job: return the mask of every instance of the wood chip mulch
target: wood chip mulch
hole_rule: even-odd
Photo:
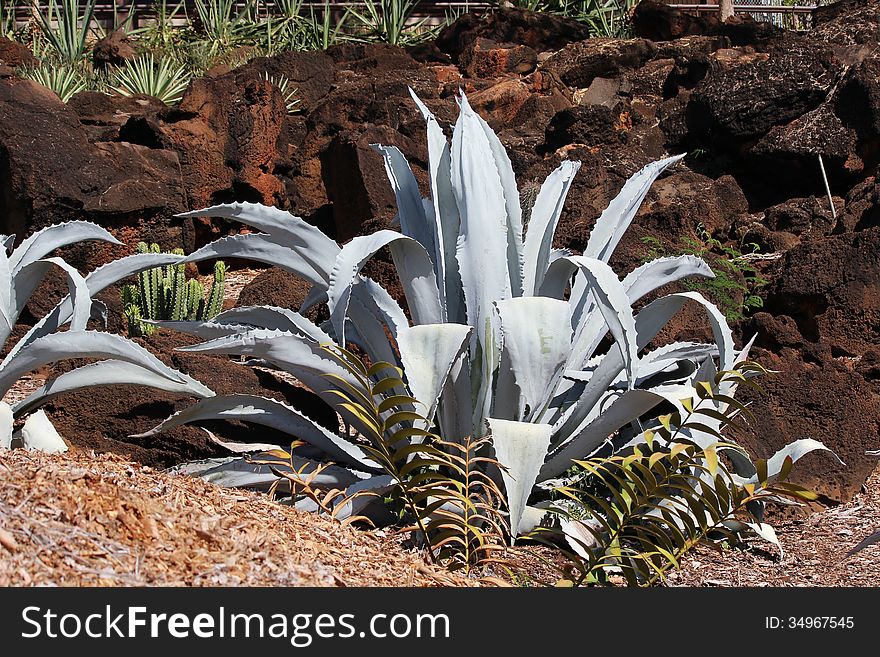
[[[880,466],[867,481],[861,493],[848,503],[795,519],[772,521],[782,546],[783,555],[770,543],[755,541],[748,550],[726,550],[721,553],[700,545],[687,557],[681,571],[671,573],[669,584],[675,586],[771,587],[876,587],[880,581],[880,543],[876,543],[852,555],[847,554],[865,538],[880,528]]]
[[[198,479],[170,475],[114,456],[72,451],[58,456],[15,450],[0,450],[0,586],[417,586],[474,586],[475,582],[427,565],[420,554],[402,549],[400,537],[388,532],[359,530],[281,505],[260,494],[220,488]]]

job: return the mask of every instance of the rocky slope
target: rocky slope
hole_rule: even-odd
[[[105,225],[130,244],[141,238],[189,250],[238,228],[228,222],[174,219],[174,213],[223,201],[257,201],[292,210],[340,241],[387,226],[395,213],[394,198],[373,143],[396,145],[406,154],[427,194],[425,126],[407,91],[410,86],[446,125],[456,117],[455,93],[461,88],[510,150],[522,192],[532,191],[563,158],[583,161],[563,214],[556,246],[582,250],[594,221],[632,172],[665,154],[688,151],[685,161],[657,183],[611,264],[624,274],[648,255],[648,244],[673,252],[700,228],[729,245],[758,244],[764,257],[754,262],[769,283],[762,289],[763,308],[735,325],[741,342],[757,334],[754,357],[778,373],[762,381],[767,394],[752,398],[756,433],[745,442],[760,457],[801,436],[824,440],[848,465],[844,468],[819,455],[807,457],[797,469],[799,479],[835,502],[855,495],[877,462],[864,453],[879,446],[880,410],[880,188],[876,179],[880,150],[880,1],[852,0],[817,13],[814,31],[792,34],[739,18],[724,24],[686,18],[662,4],[644,1],[635,14],[636,39],[587,39],[582,25],[541,14],[512,9],[462,18],[430,44],[406,49],[358,44],[257,59],[234,71],[219,69],[192,84],[179,105],[168,109],[147,98],[119,99],[85,92],[64,106],[52,94],[0,66],[0,211],[4,232],[24,233],[58,221],[84,217]],[[296,279],[268,270],[245,296],[249,302],[293,303],[303,292]],[[77,266],[93,266],[126,250],[83,246],[66,254]],[[682,314],[663,338],[694,337],[708,332],[699,314]],[[280,91],[263,78],[264,73],[287,75],[302,102],[288,115]],[[85,410],[85,403],[60,400],[49,409],[54,419]],[[100,422],[67,422],[71,440],[86,440],[80,429]],[[387,263],[377,262],[370,273],[382,279],[394,280]],[[827,173],[834,207],[826,196],[819,155]],[[209,444],[187,452],[212,453]],[[96,416],[105,410],[90,398]],[[118,400],[112,416],[124,415]]]

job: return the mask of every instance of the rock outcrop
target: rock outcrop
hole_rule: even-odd
[[[58,221],[84,217],[102,223],[131,245],[140,239],[191,249],[240,227],[223,221],[180,221],[174,213],[225,201],[258,201],[291,210],[341,242],[390,225],[397,210],[375,143],[397,146],[407,157],[424,194],[429,193],[424,123],[409,94],[412,88],[445,126],[457,116],[455,95],[461,88],[506,145],[523,193],[531,193],[564,158],[583,161],[560,220],[556,246],[582,251],[597,217],[634,171],[666,154],[688,152],[686,159],[655,184],[611,264],[626,273],[654,248],[674,253],[702,230],[731,247],[760,246],[755,265],[769,282],[761,291],[765,306],[734,326],[740,343],[758,333],[754,357],[777,373],[763,382],[770,394],[753,398],[757,435],[748,445],[759,457],[798,437],[822,439],[848,463],[845,469],[818,455],[809,457],[795,473],[832,501],[854,494],[874,464],[863,452],[878,448],[880,377],[880,193],[877,181],[880,144],[880,1],[849,0],[815,11],[815,30],[796,34],[742,18],[724,23],[691,17],[656,2],[644,1],[634,13],[636,39],[590,39],[583,24],[540,13],[499,9],[480,15],[467,14],[442,31],[435,43],[406,48],[352,43],[316,53],[285,53],[193,81],[179,105],[169,108],[147,98],[122,99],[82,93],[65,106],[40,85],[16,78],[8,68],[0,75],[0,205],[4,232],[21,234]],[[304,290],[300,284],[270,269],[243,294],[242,301],[299,304]],[[707,333],[708,327],[697,312],[680,316],[661,336],[668,340]],[[265,78],[282,75],[290,80],[300,102],[289,115],[280,91]],[[92,265],[121,252],[103,247],[83,247],[75,264]],[[393,285],[393,270],[381,256],[370,265],[370,274]]]

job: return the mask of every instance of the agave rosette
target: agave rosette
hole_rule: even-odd
[[[520,196],[510,161],[498,137],[462,96],[451,143],[429,109],[412,94],[427,124],[431,197],[423,198],[407,160],[397,148],[377,145],[397,200],[400,231],[382,230],[339,245],[316,228],[282,210],[251,203],[222,204],[182,215],[192,217],[226,217],[262,231],[223,238],[188,256],[189,261],[227,257],[248,258],[279,266],[312,283],[311,293],[300,310],[265,307],[238,308],[221,314],[209,322],[162,322],[168,326],[209,340],[185,350],[252,357],[284,369],[330,403],[334,398],[335,377],[347,376],[319,345],[357,345],[373,362],[386,361],[402,369],[410,394],[423,404],[427,419],[446,441],[491,434],[510,508],[511,526],[522,532],[532,528],[536,514],[527,508],[536,488],[549,487],[571,467],[572,461],[625,448],[657,422],[658,408],[680,408],[696,399],[694,383],[712,380],[718,370],[729,370],[746,357],[747,349],[737,350],[722,312],[697,292],[675,293],[652,301],[636,313],[633,304],[661,287],[687,276],[713,277],[707,264],[695,256],[659,258],[619,278],[607,263],[655,179],[683,155],[652,163],[633,175],[597,221],[583,255],[552,249],[553,238],[569,188],[581,163],[564,161],[543,183],[524,226]],[[280,401],[236,394],[202,401],[147,432],[152,434],[183,423],[216,418],[241,419],[281,429],[310,445],[316,468],[322,458],[357,470],[361,490],[372,480],[387,486],[369,458],[345,435],[327,430]],[[703,307],[713,330],[714,344],[679,342],[643,352],[662,328],[686,303]],[[360,272],[367,261],[386,246],[390,251],[405,295],[408,315],[383,287]],[[240,460],[206,469],[212,479],[222,484],[224,467],[235,472],[235,482],[265,485],[275,477],[265,468],[251,467],[250,478],[242,477]],[[688,437],[700,444],[713,444],[722,421],[706,418],[706,432],[691,430]],[[301,313],[317,303],[327,303],[330,319],[318,327]],[[738,452],[732,456],[742,478],[754,475],[752,464]],[[599,347],[609,333],[615,342],[606,352]],[[725,383],[721,395],[733,395],[736,383]],[[723,415],[728,406],[720,401],[714,407]]]

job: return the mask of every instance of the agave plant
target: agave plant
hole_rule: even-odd
[[[33,13],[37,20],[41,32],[53,54],[61,63],[71,65],[81,61],[88,50],[88,40],[96,26],[94,14],[97,0],[59,0],[49,0],[44,11],[37,0],[32,0]]]
[[[375,40],[393,45],[408,45],[425,40],[430,37],[431,32],[424,29],[429,17],[415,19],[415,10],[420,0],[366,0],[351,7],[351,13],[368,37]]]
[[[189,256],[193,260],[236,256],[276,264],[313,283],[311,292],[300,311],[263,307],[233,309],[205,323],[173,322],[163,324],[210,340],[185,350],[248,356],[284,369],[331,404],[347,374],[321,350],[321,344],[356,345],[374,362],[392,363],[402,370],[409,394],[425,406],[424,418],[444,440],[458,442],[490,435],[495,458],[507,467],[492,474],[505,486],[513,535],[530,530],[544,512],[535,506],[577,460],[631,448],[669,407],[682,412],[696,399],[694,385],[712,380],[719,368],[728,371],[745,359],[747,348],[738,351],[722,312],[695,291],[658,298],[636,314],[632,306],[650,292],[687,276],[713,276],[707,264],[693,256],[659,258],[619,279],[607,263],[656,177],[683,156],[676,156],[648,165],[631,178],[597,221],[583,255],[552,249],[553,235],[579,162],[563,162],[544,182],[533,203],[526,229],[512,165],[498,137],[462,96],[451,144],[427,107],[412,94],[427,123],[431,197],[424,200],[406,159],[397,148],[378,146],[396,196],[402,233],[387,229],[354,239],[342,246],[299,218],[267,206],[245,203],[219,205],[183,215],[226,217],[264,231],[220,239]],[[203,419],[242,419],[283,429],[309,445],[309,458],[326,458],[359,471],[358,489],[387,484],[387,475],[376,475],[376,465],[355,442],[310,422],[302,413],[275,400],[239,395],[200,401],[147,433]],[[687,303],[704,308],[714,333],[715,344],[677,342],[643,353],[659,331]],[[406,297],[408,315],[383,287],[360,273],[365,263],[385,246],[389,248]],[[698,444],[711,445],[733,398],[737,381],[725,381],[711,401],[716,418],[707,417],[704,431],[689,428],[689,438]],[[326,303],[330,319],[320,327],[301,314],[318,303]],[[735,452],[730,455],[741,477],[751,477],[755,471],[748,459]],[[343,412],[343,419],[357,427],[357,414]],[[615,340],[611,349],[599,350],[608,334]],[[222,468],[210,474],[223,483]],[[254,482],[266,473],[253,472]]]
[[[203,42],[214,57],[242,45],[246,45],[252,37],[257,35],[259,26],[255,19],[256,3],[251,0],[246,0],[242,3],[232,0],[194,0],[195,17],[199,23],[204,36]]]
[[[114,73],[110,86],[113,91],[121,95],[126,96],[141,94],[152,96],[169,105],[176,103],[180,100],[190,81],[190,76],[185,66],[174,62],[167,57],[156,60],[151,52],[126,63]]]
[[[279,90],[284,99],[286,110],[289,115],[297,111],[297,106],[302,101],[295,96],[299,90],[292,86],[290,79],[286,76],[282,74],[277,76],[270,75],[268,71],[264,71],[263,78]]]
[[[211,397],[214,393],[201,383],[166,365],[143,347],[118,335],[87,329],[89,318],[101,316],[106,310],[93,296],[116,281],[153,266],[176,264],[183,257],[171,254],[140,254],[117,260],[96,269],[84,277],[61,258],[47,256],[55,249],[84,240],[92,239],[121,244],[109,232],[94,224],[81,220],[48,227],[31,235],[14,249],[15,235],[0,236],[0,342],[5,345],[29,299],[52,267],[58,267],[67,278],[69,294],[47,315],[41,319],[10,349],[0,364],[0,399],[12,388],[21,376],[53,362],[71,359],[104,359],[77,368],[58,376],[10,407],[0,401],[0,415],[7,419],[0,421],[0,446],[10,446],[13,420],[31,412],[50,399],[69,391],[89,386],[135,384],[200,397]],[[58,330],[69,324],[66,331]]]
[[[23,68],[20,72],[23,77],[35,81],[54,92],[65,104],[76,94],[86,90],[88,85],[82,70],[78,65],[61,65],[57,66],[42,63],[34,67]]]

